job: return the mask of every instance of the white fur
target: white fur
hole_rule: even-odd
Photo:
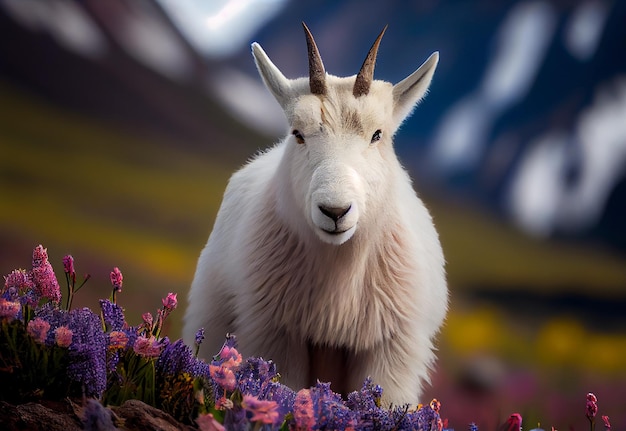
[[[197,329],[204,326],[207,336],[200,353],[207,358],[218,352],[226,333],[236,333],[242,353],[274,360],[282,376],[282,382],[297,390],[309,384],[311,346],[348,351],[342,374],[350,389],[358,389],[367,375],[384,388],[384,402],[416,404],[434,357],[433,340],[445,317],[448,296],[442,250],[429,213],[412,188],[411,180],[400,164],[391,145],[395,131],[426,92],[439,56],[434,53],[417,71],[395,86],[383,81],[373,81],[369,93],[357,98],[351,93],[355,78],[326,75],[327,95],[311,95],[306,77],[290,81],[274,66],[258,44],[253,44],[253,53],[261,76],[284,110],[292,129],[280,143],[259,155],[232,176],[207,244],[201,254],[189,296],[184,332],[186,342],[192,342]],[[319,206],[350,209],[336,223],[320,211]],[[304,136],[305,144],[298,143],[291,133],[295,128]],[[382,130],[381,140],[370,143],[375,130]]]

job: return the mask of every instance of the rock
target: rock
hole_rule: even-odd
[[[42,430],[55,431],[78,431],[82,430],[82,422],[76,415],[68,400],[59,402],[42,404],[33,402],[19,405],[14,405],[4,402],[0,402],[0,429],[8,431],[25,431],[29,430],[36,431]]]
[[[32,402],[18,405],[0,401],[0,430],[7,431],[77,431],[81,430],[98,431],[190,431],[196,429],[179,422],[165,412],[137,400],[126,401],[122,406],[104,407],[96,400],[88,400],[82,407],[68,399],[60,401],[43,401],[39,403]]]
[[[156,408],[150,406],[138,400],[128,400],[121,406],[110,408],[119,418],[123,420],[123,425],[119,427],[123,430],[136,431],[167,431],[194,430],[195,428],[182,424],[166,413]]]

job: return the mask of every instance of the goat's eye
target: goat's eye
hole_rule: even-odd
[[[376,142],[380,140],[382,136],[382,132],[379,128],[378,130],[376,130],[372,136],[371,140],[371,144],[372,143]]]
[[[300,144],[304,144],[305,142],[305,140],[302,134],[296,129],[295,128],[292,132],[292,133],[296,139],[297,143]]]

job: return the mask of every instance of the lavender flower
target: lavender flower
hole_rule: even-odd
[[[82,384],[86,395],[99,398],[106,387],[106,354],[107,342],[106,337],[102,330],[100,317],[96,315],[87,308],[71,310],[69,316],[70,322],[69,327],[73,332],[73,342],[70,347],[70,363],[68,369],[68,375],[74,380]]]
[[[469,425],[468,430],[471,431],[479,431],[479,429],[477,425],[473,422],[472,421]]]
[[[124,327],[125,319],[122,307],[110,301],[111,300],[99,300],[102,312],[102,317],[105,327],[107,331],[120,331]]]
[[[205,332],[204,328],[200,328],[196,333],[195,336],[195,345],[199,347],[205,338]]]
[[[185,345],[184,341],[180,339],[173,343],[169,343],[162,351],[156,363],[156,371],[164,375],[174,376],[178,374],[187,373],[195,377],[199,376],[195,373],[199,370],[196,366],[197,360],[194,356],[189,347]]]

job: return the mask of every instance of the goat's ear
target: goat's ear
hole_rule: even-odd
[[[393,121],[397,127],[409,116],[416,105],[425,95],[431,82],[433,76],[439,59],[439,53],[435,52],[413,73],[393,87],[393,98],[394,102],[393,115]]]
[[[266,86],[271,92],[282,107],[285,108],[287,103],[291,98],[291,89],[290,80],[285,77],[282,73],[272,62],[259,44],[255,42],[252,45],[252,53],[258,70]]]

